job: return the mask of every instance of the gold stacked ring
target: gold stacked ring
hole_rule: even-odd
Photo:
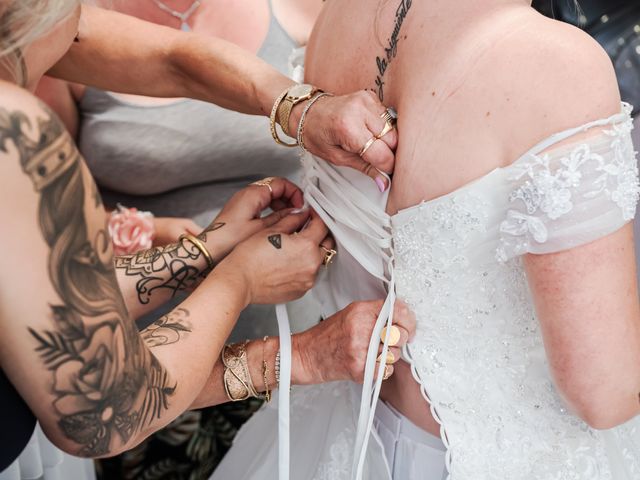
[[[361,158],[373,144],[376,140],[378,140],[377,136],[372,136],[363,146],[358,153],[358,154]]]
[[[398,327],[392,325],[389,329],[389,341],[388,346],[396,346],[399,342],[401,338],[401,334]],[[387,328],[389,327],[384,327],[380,335],[381,343],[384,343],[387,335]]]
[[[265,186],[269,189],[271,194],[273,194],[273,190],[271,186],[272,181],[273,183],[274,177],[267,177],[263,179],[252,183],[249,185],[261,186]]]
[[[391,368],[389,365],[385,365],[384,368],[383,380],[387,380],[391,376],[392,372]]]
[[[327,267],[332,263],[333,259],[337,254],[337,250],[327,248],[320,244],[320,248],[323,249],[325,253],[322,264],[326,267]]]
[[[392,352],[388,351],[384,363],[388,365],[394,364],[396,360],[394,355]],[[378,356],[376,361],[381,363],[383,359],[381,354]]]
[[[396,127],[396,119],[395,112],[388,108],[379,116],[385,121],[385,125],[380,133],[376,136],[377,140],[381,138]]]

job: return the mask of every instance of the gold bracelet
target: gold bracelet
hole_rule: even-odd
[[[179,239],[180,242],[184,242],[184,239],[188,241],[198,249],[206,259],[209,269],[213,269],[215,267],[215,263],[210,253],[207,249],[204,243],[199,239],[191,234],[185,233],[180,236]]]
[[[327,96],[331,97],[333,94],[325,92],[319,91],[315,96],[310,99],[304,109],[301,115],[299,124],[297,132],[297,143],[304,152],[308,152],[304,144],[303,136],[304,132],[304,126],[306,118],[308,112],[315,103],[321,98]]]
[[[265,389],[264,397],[266,402],[270,402],[271,398],[271,394],[269,389],[268,376],[269,373],[268,364],[265,358],[265,352],[266,342],[269,336],[263,336],[263,349],[262,370],[263,378]]]
[[[243,342],[245,343],[228,345],[224,347],[221,355],[223,364],[225,368],[223,376],[223,381],[228,399],[234,402],[245,400],[251,397],[265,398],[257,392],[253,384],[248,366],[246,346],[248,341]]]
[[[276,115],[279,107],[282,102],[287,95],[291,87],[288,87],[285,91],[280,94],[275,101],[270,115],[270,128],[271,134],[274,140],[277,144],[282,145],[286,147],[294,147],[298,145],[297,143],[287,143],[281,140],[277,132]]]

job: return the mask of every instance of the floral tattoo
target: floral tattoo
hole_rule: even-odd
[[[48,273],[59,300],[50,307],[52,326],[47,329],[29,328],[38,355],[50,374],[54,410],[58,416],[58,426],[66,438],[77,444],[78,455],[98,456],[107,454],[114,448],[125,444],[166,411],[176,386],[163,367],[143,344],[134,322],[130,320],[117,283],[110,240],[106,230],[106,221],[96,221],[100,214],[104,215],[93,182],[70,137],[56,118],[43,106],[46,113],[35,120],[23,112],[0,109],[0,150],[6,153],[10,148],[16,150],[24,173],[30,178],[40,198],[38,217],[41,232],[50,250],[48,258]]]

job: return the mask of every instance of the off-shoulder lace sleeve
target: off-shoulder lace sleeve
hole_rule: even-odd
[[[631,139],[632,121],[627,111],[621,121],[586,131],[580,131],[582,140],[563,145],[541,153],[526,155],[508,168],[510,185],[509,206],[506,217],[500,226],[500,238],[497,254],[498,260],[503,261],[527,253],[541,254],[561,251],[591,242],[612,233],[634,218],[640,190],[638,182],[638,171],[636,156]]]

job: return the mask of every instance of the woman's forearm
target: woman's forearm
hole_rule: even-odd
[[[214,271],[207,280],[208,285],[194,291],[192,295],[173,311],[159,319],[140,334],[142,340],[140,348],[151,352],[156,371],[162,373],[157,380],[158,397],[167,400],[158,412],[157,418],[153,418],[126,443],[119,448],[115,447],[108,452],[109,456],[131,448],[152,433],[164,426],[189,407],[203,388],[214,364],[241,311],[247,304],[247,297],[242,285],[231,277],[223,274],[219,275]]]
[[[254,387],[258,393],[264,393],[268,389],[272,391],[278,388],[275,370],[276,357],[279,351],[279,337],[267,337],[266,340],[262,339],[251,340],[246,346],[247,356],[247,362]],[[204,387],[192,405],[192,410],[225,403],[230,401],[225,390],[223,377],[225,368],[219,356],[217,361],[208,378]],[[304,334],[297,334],[292,336],[292,369],[291,384],[295,385],[319,383],[323,380],[321,378],[314,379],[312,375],[307,372],[304,364],[301,360],[300,350],[303,346],[299,341]],[[263,362],[266,362],[267,368],[265,373]]]
[[[115,268],[118,282],[130,316],[135,319],[157,308],[181,292],[190,291],[200,283],[209,270],[208,263],[202,252],[192,244],[186,241],[160,247],[156,247],[133,254],[114,257]]]
[[[268,64],[236,45],[216,38],[189,33],[150,23],[119,13],[83,5],[79,33],[79,40],[49,73],[54,76],[107,90],[158,97],[189,97],[211,102],[227,108],[245,113],[268,115],[276,96],[294,82]]]

